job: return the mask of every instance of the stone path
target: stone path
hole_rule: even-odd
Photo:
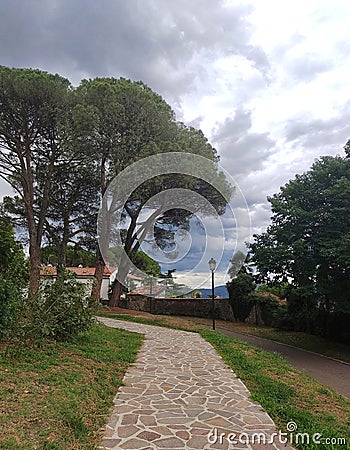
[[[276,438],[274,444],[269,444],[271,433],[277,432],[273,421],[260,407],[249,399],[249,392],[245,386],[224,363],[213,347],[198,334],[105,318],[99,318],[105,325],[144,334],[146,338],[136,361],[125,374],[124,385],[119,390],[114,402],[115,406],[99,449],[140,449],[144,450],[159,449],[220,449],[224,450],[245,449],[255,450],[270,449],[289,449]],[[263,433],[260,437],[255,433]]]

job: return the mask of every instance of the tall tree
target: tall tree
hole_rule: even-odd
[[[173,245],[176,232],[184,229],[189,230],[190,220],[195,213],[211,214],[215,211],[221,215],[224,211],[232,190],[215,165],[217,158],[216,151],[208,142],[201,131],[186,127],[182,124],[177,124],[178,130],[170,147],[176,151],[174,157],[178,158],[179,164],[181,160],[189,161],[190,167],[192,162],[191,158],[186,158],[181,153],[194,153],[199,156],[205,156],[206,160],[210,159],[213,163],[210,167],[211,182],[221,188],[216,189],[209,183],[195,176],[188,175],[187,169],[182,173],[171,173],[155,177],[145,182],[130,195],[125,204],[116,206],[122,211],[121,216],[128,225],[127,232],[123,240],[125,254],[126,258],[120,260],[117,278],[119,282],[114,283],[111,299],[111,306],[117,306],[122,289],[122,284],[130,268],[129,263],[144,242],[149,239],[163,249],[170,249]],[[145,213],[149,214],[147,220],[143,218]],[[139,170],[147,170],[143,165]],[[190,195],[190,191],[196,195]],[[117,223],[117,227],[121,225]]]
[[[327,332],[327,325],[315,324],[321,313],[326,318],[325,323],[334,314],[346,315],[350,313],[350,162],[348,155],[346,158],[325,156],[315,162],[309,171],[297,176],[283,187],[280,192],[269,199],[273,211],[272,222],[265,233],[254,236],[255,240],[250,246],[253,259],[258,268],[261,280],[269,282],[290,282],[287,298],[290,315],[294,317],[296,327],[310,331],[324,327],[323,332]]]
[[[40,248],[52,185],[52,177],[61,154],[60,141],[61,130],[64,123],[68,108],[67,99],[70,88],[69,81],[57,75],[52,75],[38,70],[24,69],[12,69],[0,66],[0,176],[8,182],[18,194],[24,206],[24,213],[29,236],[30,275],[29,282],[29,297],[33,299],[39,288]],[[40,198],[36,189],[38,169],[45,172],[45,182]]]
[[[85,146],[90,148],[94,154],[94,159],[99,167],[100,193],[102,197],[113,177],[134,161],[159,151],[159,147],[169,141],[174,128],[174,114],[165,101],[142,82],[134,82],[125,79],[103,78],[98,78],[93,80],[83,80],[77,91],[80,101],[80,106],[75,109],[75,119]],[[97,252],[96,281],[91,295],[98,301],[105,262],[98,247]],[[106,231],[110,224],[105,223]],[[106,203],[103,207],[107,208]]]

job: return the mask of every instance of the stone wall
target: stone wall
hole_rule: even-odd
[[[124,299],[121,299],[119,303],[119,307],[129,309],[148,312],[152,314],[169,315],[177,315],[198,317],[211,318],[212,316],[212,299],[206,298],[156,298],[135,294],[129,295]],[[231,306],[228,298],[219,298],[215,300],[215,317],[218,319],[234,321],[234,318]]]

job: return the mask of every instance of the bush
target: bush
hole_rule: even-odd
[[[17,337],[21,342],[34,345],[42,345],[46,340],[63,341],[69,341],[78,334],[88,330],[94,322],[94,317],[95,310],[92,306],[92,303],[87,295],[86,285],[77,281],[74,275],[65,270],[52,284],[46,284],[34,301],[27,301],[24,306],[22,315],[18,329]]]
[[[16,325],[23,301],[23,296],[20,289],[12,282],[1,277],[0,278],[0,340],[7,340],[11,334]]]
[[[19,243],[15,241],[13,229],[9,221],[4,218],[0,217],[0,340],[10,339],[9,338],[15,328],[21,308],[23,304],[23,291],[26,285],[28,278],[28,265],[23,251]]]

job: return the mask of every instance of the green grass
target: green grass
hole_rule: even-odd
[[[264,410],[268,412],[280,430],[285,432],[287,423],[293,420],[298,426],[298,432],[306,432],[311,436],[315,433],[320,433],[326,438],[345,438],[348,445],[304,444],[296,445],[301,449],[341,449],[350,448],[350,401],[332,390],[321,385],[307,375],[295,369],[285,360],[281,356],[267,352],[219,333],[207,330],[201,330],[200,335],[211,343],[227,364],[246,385],[250,391],[252,398],[261,404]]]
[[[17,449],[86,450],[95,449],[101,438],[101,428],[107,423],[114,397],[121,383],[122,378],[130,363],[134,361],[143,339],[142,335],[110,328],[97,324],[88,333],[80,336],[73,342],[65,344],[51,344],[42,349],[23,349],[11,358],[5,356],[4,349],[0,353],[0,449],[13,450]]]
[[[160,319],[158,318],[153,319],[141,317],[126,315],[128,314],[117,314],[103,313],[99,313],[98,316],[109,318],[126,321],[155,326],[175,329],[185,331],[194,332],[193,328],[189,328],[185,326],[180,326],[167,323],[165,317]]]
[[[285,331],[267,327],[259,327],[251,325],[242,324],[241,327],[238,323],[234,330],[231,326],[231,329],[235,331],[246,333],[294,346],[317,353],[337,359],[345,361],[350,363],[350,346],[348,345],[335,342],[322,337],[301,332]]]
[[[350,346],[332,341],[321,337],[301,332],[285,331],[269,327],[251,325],[247,324],[222,321],[217,321],[217,327],[221,327],[233,331],[244,334],[249,334],[283,343],[324,355],[350,363]],[[131,316],[132,312],[130,309],[129,314],[112,314],[107,312],[98,314],[102,316],[164,327],[170,327],[187,331],[193,331],[202,328],[211,328],[211,320],[191,317],[165,316],[157,316],[153,319],[139,316],[135,317]]]

